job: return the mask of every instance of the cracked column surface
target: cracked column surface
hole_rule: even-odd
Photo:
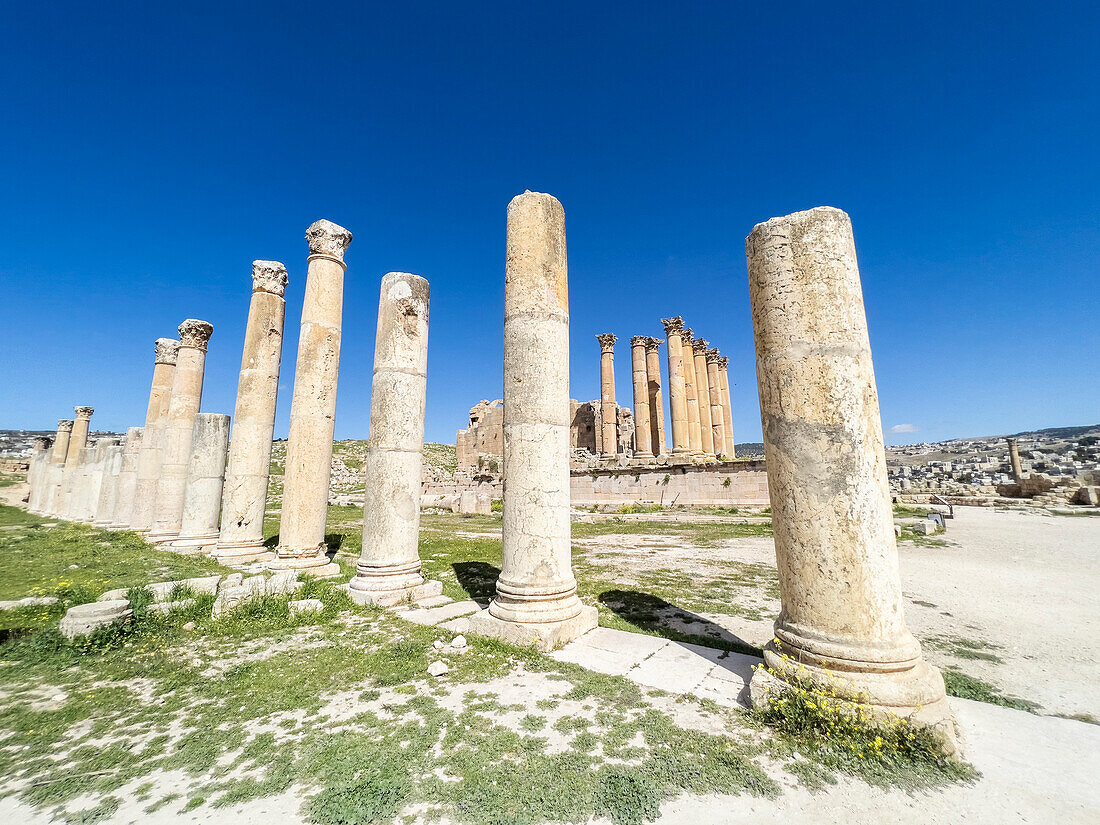
[[[716,348],[706,349],[705,358],[708,382],[713,451],[716,456],[729,457],[726,451],[727,441],[725,434],[725,422],[721,386],[721,381],[718,363],[721,356]]]
[[[596,627],[596,609],[580,602],[571,565],[570,495],[569,323],[565,218],[561,202],[547,194],[527,192],[514,198],[508,206],[504,330],[504,481],[502,570],[496,584],[496,595],[487,609],[471,617],[471,631],[549,650]]]
[[[692,344],[694,365],[696,378],[695,384],[697,393],[700,431],[700,448],[705,459],[713,459],[719,451],[715,449],[713,438],[709,376],[706,360],[706,353],[710,345],[705,339],[695,339]]]
[[[693,332],[691,328],[684,328],[681,338],[682,343],[683,370],[685,389],[688,442],[691,457],[699,461],[703,458],[699,410],[698,392],[694,359],[694,343]]]
[[[687,408],[687,398],[684,371],[683,322],[681,317],[677,316],[661,320],[666,332],[670,406],[672,449],[672,454],[678,456],[687,456],[691,453]]]
[[[663,407],[663,398],[659,351],[661,340],[654,337],[648,337],[645,344],[647,385],[649,400],[651,439],[651,448],[654,456],[667,454],[665,421]]]
[[[242,564],[270,556],[264,545],[263,527],[269,482],[270,462],[280,372],[285,313],[285,291],[288,281],[286,268],[281,262],[256,260],[252,265],[252,295],[249,309],[221,508],[220,535],[212,555],[226,564]]]
[[[121,472],[124,446],[116,443],[108,447],[104,459],[98,499],[96,504],[94,526],[105,528],[111,524],[117,506],[119,477]]]
[[[117,521],[125,523],[127,529],[146,532],[152,527],[155,515],[157,484],[161,467],[163,434],[172,392],[180,342],[170,338],[160,338],[155,341],[155,363],[143,434],[138,454],[133,500],[127,513]]]
[[[219,540],[218,522],[221,509],[230,425],[230,416],[223,414],[199,413],[194,417],[184,503],[178,537],[167,546],[174,551],[189,553],[209,552]]]
[[[57,515],[61,497],[61,492],[64,476],[64,464],[67,453],[67,449],[74,423],[72,420],[59,420],[54,442],[51,452],[44,482],[45,486],[41,508],[42,514],[53,516]]]
[[[214,327],[207,322],[188,318],[179,327],[180,340],[171,394],[161,437],[161,461],[156,493],[154,525],[147,535],[150,541],[163,542],[174,540],[179,534],[183,514],[194,420],[200,409],[204,378],[206,351]]]
[[[617,338],[613,333],[596,335],[601,351],[600,371],[601,385],[601,458],[616,458],[618,450],[618,422],[614,375],[614,348]]]
[[[363,546],[355,577],[350,581],[348,593],[355,602],[389,605],[441,595],[442,583],[423,579],[418,551],[422,460],[425,420],[427,352],[430,290],[428,280],[413,274],[393,272],[386,275],[381,282],[374,360],[369,438],[363,470],[364,486]]]
[[[129,528],[129,519],[133,509],[133,501],[136,489],[138,461],[144,432],[143,427],[131,427],[127,431],[123,446],[117,489],[115,510],[107,529],[122,530]]]
[[[718,361],[722,393],[726,443],[725,449],[727,458],[732,459],[736,457],[732,417],[731,399],[728,376],[728,357],[722,356]]]
[[[35,437],[33,444],[33,452],[28,472],[29,493],[28,498],[28,511],[32,513],[40,513],[45,486],[45,478],[50,459],[50,439],[46,437]]]
[[[352,239],[351,231],[326,220],[319,220],[310,226],[306,234],[310,250],[291,408],[279,540],[275,558],[267,564],[273,569],[297,569],[316,577],[333,577],[341,574],[340,566],[328,560],[325,530],[330,481],[341,337],[343,284],[346,267],[343,257]]]
[[[779,679],[801,676],[829,686],[843,699],[868,703],[941,729],[952,744],[953,727],[940,673],[923,661],[921,649],[905,621],[878,400],[851,223],[847,213],[824,206],[757,224],[746,240],[750,298],[756,348],[758,384],[782,608],[775,625],[775,640],[763,652],[772,674],[759,669],[753,679],[754,703]]]
[[[646,354],[645,349],[648,338],[644,336],[633,336],[631,340],[631,353],[635,430],[635,458],[652,458],[655,454],[651,429],[650,398],[647,377]]]
[[[74,520],[76,515],[74,503],[79,504],[81,482],[84,474],[83,465],[92,450],[88,444],[88,435],[90,428],[90,418],[94,412],[93,408],[84,406],[74,407],[75,419],[68,443],[65,458],[59,515],[66,520]]]

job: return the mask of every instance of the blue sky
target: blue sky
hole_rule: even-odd
[[[303,230],[322,216],[351,228],[336,436],[366,438],[378,286],[387,270],[420,273],[432,283],[427,438],[451,442],[474,402],[500,396],[505,206],[524,189],[551,192],[565,205],[570,263],[572,396],[598,398],[598,332],[617,333],[618,400],[630,404],[629,336],[662,334],[658,318],[676,314],[730,357],[737,440],[759,441],[760,429],[743,239],[758,221],[819,205],[840,206],[853,218],[885,429],[891,444],[1100,421],[1100,60],[1100,14],[1094,4],[557,4],[11,4],[0,35],[0,168],[4,193],[0,200],[0,427],[50,428],[76,404],[92,404],[97,428],[120,430],[143,422],[152,365],[152,341],[192,316],[213,322],[203,409],[232,413],[254,258],[282,260],[290,276],[277,435],[286,435],[307,251]]]

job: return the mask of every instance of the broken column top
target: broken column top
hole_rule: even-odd
[[[93,415],[94,411],[93,407],[82,406],[78,406],[73,408],[77,418],[89,418]]]
[[[155,363],[160,364],[164,364],[175,365],[177,361],[178,350],[180,345],[180,341],[168,338],[158,338],[155,342]]]
[[[280,297],[284,297],[286,287],[288,283],[288,275],[285,267],[281,262],[261,260],[255,260],[252,264],[253,292],[266,292]]]
[[[683,331],[683,319],[679,316],[669,318],[661,319],[661,322],[665,329],[667,334],[671,335],[673,334],[680,335]]]
[[[74,421],[70,420],[58,420],[58,432],[71,432],[74,425]]]
[[[617,336],[611,333],[607,333],[603,334],[597,334],[596,337],[600,345],[602,350],[608,350],[612,348],[617,341]]]
[[[213,326],[205,321],[194,319],[187,319],[177,328],[181,337],[180,346],[200,349],[205,351],[213,330]]]
[[[311,255],[316,255],[329,258],[343,265],[343,256],[351,242],[353,237],[351,232],[345,228],[328,220],[322,219],[315,222],[307,229],[305,237],[309,245]]]
[[[718,359],[718,363],[721,368],[728,368],[729,358],[725,356],[720,356]]]

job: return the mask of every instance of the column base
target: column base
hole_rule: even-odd
[[[420,584],[396,589],[371,589],[369,585],[376,584],[360,574],[349,582],[347,591],[350,598],[359,605],[366,605],[370,604],[385,607],[391,607],[442,595],[442,583],[434,580],[422,580]]]
[[[300,549],[281,546],[276,548],[275,557],[264,565],[268,569],[274,571],[299,570],[302,574],[318,578],[334,578],[342,575],[343,571],[337,563],[329,561],[327,555],[327,546],[323,543],[314,548]]]
[[[598,626],[598,608],[581,604],[580,612],[570,618],[555,622],[520,622],[501,619],[491,613],[492,606],[469,617],[469,631],[479,635],[498,639],[517,646],[534,646],[541,652],[549,652],[570,642]]]
[[[175,540],[179,535],[179,529],[174,529],[158,528],[154,527],[143,533],[145,539],[151,543],[156,544],[161,544],[166,542]]]
[[[187,555],[209,554],[216,545],[218,538],[218,532],[211,532],[207,534],[180,536],[169,544],[167,549]]]
[[[275,559],[275,554],[267,549],[262,539],[242,541],[218,541],[215,548],[211,551],[211,555],[215,560],[230,566],[241,566],[259,561],[269,562]]]
[[[108,520],[97,520],[92,522],[92,526],[102,529],[110,529],[111,522]]]

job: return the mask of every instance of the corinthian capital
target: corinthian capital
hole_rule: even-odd
[[[683,319],[679,316],[669,318],[661,319],[661,322],[668,336],[677,335],[682,334],[683,328]]]
[[[617,336],[611,333],[597,334],[596,337],[600,345],[602,351],[607,351],[612,350],[617,340]]]
[[[77,419],[90,419],[94,412],[93,408],[85,406],[78,406],[73,408]]]
[[[693,340],[692,344],[692,348],[697,355],[705,355],[706,351],[709,347],[709,342],[702,338]]]
[[[687,345],[688,347],[692,347],[693,331],[691,328],[684,327],[681,332],[680,336],[683,344]]]
[[[208,342],[214,329],[210,323],[195,319],[187,319],[177,328],[180,335],[180,346],[199,349],[206,352]]]
[[[718,364],[720,360],[720,352],[715,348],[706,349],[705,355],[707,364],[713,363]]]
[[[155,342],[155,363],[162,364],[175,365],[177,361],[178,350],[180,345],[179,341],[168,338],[158,338]]]
[[[719,368],[723,370],[728,369],[729,358],[724,356],[723,356],[718,359]]]
[[[70,432],[73,430],[74,425],[74,421],[70,420],[58,420],[57,433]]]
[[[634,347],[645,347],[648,340],[649,340],[647,336],[633,336],[630,340],[632,349]]]
[[[653,337],[648,337],[646,340],[645,346],[647,353],[657,351],[663,342],[661,339]]]
[[[283,298],[288,281],[288,277],[286,269],[282,263],[275,261],[255,260],[252,265],[253,292],[266,292]]]
[[[308,228],[305,236],[312,255],[318,255],[334,259],[338,262],[343,263],[343,256],[352,239],[352,233],[347,229],[327,220],[322,219],[315,222]]]

